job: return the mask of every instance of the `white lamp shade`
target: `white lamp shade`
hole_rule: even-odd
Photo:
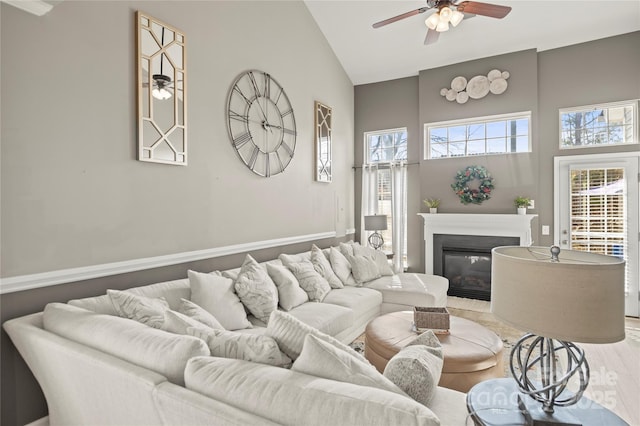
[[[441,9],[440,10],[439,15],[440,13],[440,20],[443,22],[447,22],[447,24],[450,20],[452,15],[452,9],[446,6]]]
[[[561,250],[558,262],[552,262],[549,247],[525,247],[505,246],[492,249],[491,311],[496,317],[521,330],[557,340],[587,343],[610,343],[624,340],[625,261],[619,258],[575,250]]]
[[[436,29],[437,32],[443,32],[448,31],[449,27],[449,23],[441,20],[440,21],[437,26]]]
[[[387,230],[387,215],[371,215],[369,216],[364,216],[365,230],[370,231],[374,231]]]

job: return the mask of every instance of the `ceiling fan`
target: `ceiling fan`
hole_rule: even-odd
[[[467,14],[486,16],[499,19],[504,18],[511,10],[512,7],[473,1],[463,1],[459,3],[449,0],[426,0],[427,6],[423,7],[377,22],[373,24],[373,28],[378,28],[418,14],[437,9],[437,11],[429,16],[425,22],[428,29],[424,44],[426,45],[434,43],[438,40],[440,33],[449,30],[449,23],[455,27],[460,23]]]

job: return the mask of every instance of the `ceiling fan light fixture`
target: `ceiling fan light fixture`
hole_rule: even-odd
[[[438,13],[436,12],[431,15],[425,20],[425,24],[428,28],[432,30],[436,30],[436,28],[440,22],[440,18]]]
[[[452,9],[447,6],[440,8],[439,14],[440,16],[440,21],[448,23],[450,20],[452,16]]]
[[[152,90],[152,96],[157,99],[161,100],[165,100],[171,98],[172,95],[171,92],[164,88],[156,88]]]
[[[437,26],[436,29],[437,32],[444,32],[449,30],[449,23],[441,20]]]
[[[154,74],[152,78],[157,87],[152,90],[152,96],[157,99],[162,100],[170,99],[172,95],[170,91],[164,87],[171,82],[171,78],[165,75],[161,74]]]
[[[451,26],[452,24],[455,28],[463,19],[464,17],[464,14],[463,13],[458,11],[459,10],[453,10],[452,13],[450,20]]]

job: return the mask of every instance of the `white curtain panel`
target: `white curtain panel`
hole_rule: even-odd
[[[404,267],[403,262],[405,255],[405,249],[404,245],[406,229],[406,223],[407,201],[406,193],[407,189],[407,163],[402,161],[391,163],[392,209],[392,236],[393,234],[392,249],[394,254],[393,261],[393,268],[395,272],[403,272]]]
[[[361,213],[361,228],[360,232],[362,245],[366,245],[370,232],[365,230],[364,223],[364,216],[377,214],[378,204],[378,199],[377,195],[378,191],[378,166],[375,164],[365,164],[362,168],[362,190]]]

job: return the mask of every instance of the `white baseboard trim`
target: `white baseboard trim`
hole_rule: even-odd
[[[328,232],[246,243],[167,255],[82,267],[59,270],[41,273],[17,276],[0,279],[0,294],[10,293],[55,285],[150,269],[246,252],[262,249],[336,237],[336,231]]]

